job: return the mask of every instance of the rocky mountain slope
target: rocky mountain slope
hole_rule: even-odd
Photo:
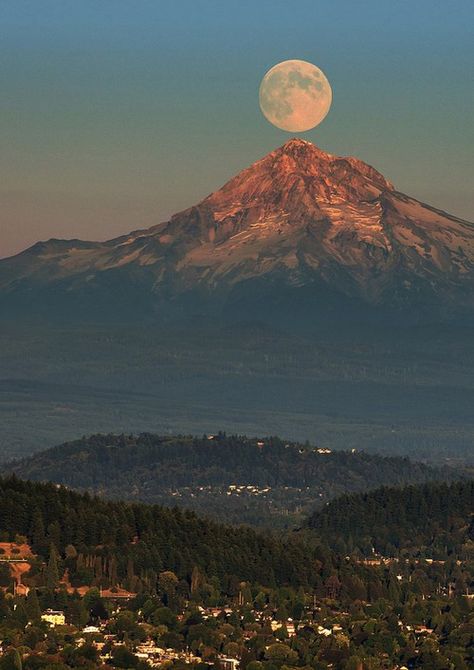
[[[309,312],[349,305],[400,308],[438,305],[443,308],[474,308],[474,225],[431,207],[401,193],[375,169],[357,158],[334,156],[301,139],[293,139],[244,170],[198,204],[173,216],[168,222],[102,243],[56,240],[39,243],[15,257],[0,261],[0,306],[3,310],[59,308],[126,315],[129,310],[165,315],[182,310],[245,310],[250,304],[259,312],[301,302]]]

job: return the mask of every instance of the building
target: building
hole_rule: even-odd
[[[100,628],[97,626],[89,625],[85,627],[84,627],[82,632],[85,634],[91,634],[100,633]]]
[[[285,627],[287,633],[290,638],[296,634],[296,628],[294,623],[292,619],[288,619],[287,621],[282,623],[273,619],[270,623],[272,631],[275,632]]]
[[[234,658],[223,657],[219,657],[218,660],[218,665],[221,670],[238,670],[239,664],[239,660]]]
[[[64,625],[65,623],[65,614],[61,611],[50,610],[46,610],[41,617],[42,620],[48,622],[51,626]]]

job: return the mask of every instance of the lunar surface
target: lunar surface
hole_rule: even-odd
[[[328,80],[322,71],[316,66],[308,62],[300,60],[288,60],[280,63],[271,68],[264,76],[260,86],[259,95],[259,101],[262,112],[269,122],[281,129],[290,132],[301,132],[309,130],[318,125],[326,116],[330,108],[332,100],[332,91]]]

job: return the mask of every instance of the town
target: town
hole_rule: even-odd
[[[195,567],[187,584],[169,569],[158,574],[156,593],[132,592],[118,586],[71,585],[66,571],[59,573],[60,560],[53,552],[47,563],[35,555],[24,537],[18,536],[14,542],[0,542],[0,620],[1,652],[0,669],[69,668],[179,668],[197,666],[201,669],[236,670],[270,670],[296,667],[362,670],[426,667],[445,668],[449,666],[426,664],[426,660],[440,656],[440,635],[446,628],[456,635],[456,645],[472,643],[474,610],[471,599],[453,589],[430,595],[410,589],[416,579],[426,578],[422,569],[432,570],[440,561],[427,560],[401,561],[378,556],[360,562],[374,577],[391,574],[395,577],[391,597],[400,597],[404,590],[408,596],[401,618],[383,594],[365,594],[362,582],[355,577],[349,578],[350,593],[343,594],[343,585],[334,574],[328,576],[319,595],[286,587],[272,589],[243,582],[236,584],[234,597],[225,596]],[[362,644],[374,655],[355,653],[353,648]],[[395,653],[406,657],[406,664],[392,661]],[[468,668],[459,655],[454,668]],[[455,617],[465,622],[456,629]],[[37,588],[31,584],[38,581],[44,585]]]

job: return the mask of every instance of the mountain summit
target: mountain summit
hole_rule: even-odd
[[[458,306],[464,309],[474,307],[474,225],[429,206],[399,192],[379,171],[355,157],[338,157],[325,152],[308,141],[294,138],[235,176],[222,187],[196,205],[173,216],[169,221],[103,243],[54,240],[37,244],[17,256],[0,261],[0,307],[61,310],[67,306],[87,311],[120,310],[124,317],[131,308],[166,315],[176,309],[238,310],[244,312],[250,303],[259,312],[272,304],[277,311],[287,304],[301,303],[303,312],[315,315],[327,308],[345,310],[345,304],[392,310]]]

